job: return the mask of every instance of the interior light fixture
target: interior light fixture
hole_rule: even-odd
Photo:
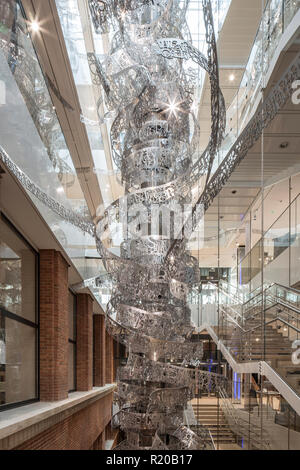
[[[38,22],[34,20],[34,22],[33,20],[30,24],[30,27],[31,31],[35,32],[39,32],[40,28],[40,26]]]
[[[170,113],[170,116],[175,115],[173,116],[177,117],[177,111],[178,111],[181,109],[178,107],[180,103],[176,103],[175,100],[174,100],[167,104],[166,111]]]
[[[229,81],[231,81],[231,82],[235,80],[235,75],[234,74],[230,74],[229,77]]]

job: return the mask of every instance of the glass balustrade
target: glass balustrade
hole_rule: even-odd
[[[299,243],[300,235],[300,196],[298,196],[287,208],[268,230],[264,234],[263,239],[259,240],[245,257],[241,261],[239,267],[241,274],[241,284],[246,285],[250,283],[254,286],[260,282],[262,265],[264,268],[264,282],[293,286],[299,281],[300,277],[299,258],[300,260],[300,247]]]
[[[49,90],[65,105],[69,112],[74,110],[70,104],[65,102],[55,84],[55,80],[43,72],[30,35],[30,29],[18,1],[12,1],[7,4],[8,24],[0,28],[0,68],[1,82],[6,92],[6,101],[0,105],[0,118],[1,124],[0,135],[1,145],[16,165],[23,171],[48,195],[75,212],[84,217],[91,217],[81,186],[80,177],[77,173],[54,106]],[[78,271],[84,279],[93,277],[103,270],[102,261],[98,259],[94,238],[67,223],[28,192],[29,195],[58,240],[72,260]]]
[[[231,104],[227,110],[227,125],[225,138],[220,151],[219,164],[224,159],[230,149],[253,115],[261,98],[261,91],[264,86],[263,80],[267,75],[276,51],[284,34],[292,22],[300,7],[300,2],[297,0],[269,0],[266,5],[265,9],[248,61],[238,90]]]

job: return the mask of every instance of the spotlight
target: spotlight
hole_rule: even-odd
[[[230,74],[229,77],[229,81],[231,81],[231,82],[235,80],[235,75],[234,74]]]
[[[180,111],[180,108],[178,107],[180,104],[181,103],[176,103],[174,99],[173,101],[167,104],[167,106],[166,111],[170,113],[170,117],[173,114],[176,118],[177,116],[177,111]]]
[[[40,28],[40,26],[38,22],[36,21],[32,21],[30,24],[30,29],[34,32],[39,32]]]

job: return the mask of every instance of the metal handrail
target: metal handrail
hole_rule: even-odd
[[[300,314],[300,310],[297,309],[292,307],[288,304],[286,304],[277,299],[276,300],[273,304],[266,307],[264,307],[264,312],[266,312],[271,309],[275,307],[276,305],[280,305],[285,309],[291,310],[291,311],[296,313],[297,315]],[[259,311],[249,316],[245,316],[243,317],[245,321],[248,321],[253,319],[259,315],[261,314],[261,308]],[[294,320],[299,321],[299,318],[290,313],[288,315],[292,317]],[[277,312],[280,313],[282,312]]]
[[[213,447],[213,448],[216,452],[216,448],[215,443],[210,430],[208,430],[210,437]]]
[[[299,329],[293,325],[292,325],[285,320],[280,317],[277,317],[269,321],[264,323],[264,325],[259,325],[250,329],[246,330],[240,325],[234,319],[228,315],[227,315],[232,321],[242,332],[244,334],[250,333],[265,326],[269,325],[277,321],[279,321],[283,323],[298,333],[300,333],[300,329]]]
[[[300,290],[297,289],[293,287],[288,287],[276,282],[271,285],[275,285],[280,287],[286,290],[295,292],[296,294],[300,296]]]
[[[300,194],[300,192],[288,205],[283,211],[277,218],[269,227],[268,229],[263,232],[263,235],[248,252],[241,260],[240,262],[240,266],[242,263],[257,246],[259,246],[259,245],[265,237],[268,232],[272,229],[283,216],[285,214],[289,211],[291,207],[296,201],[299,198]]]
[[[300,291],[294,288],[284,286],[278,283],[272,283],[268,285],[262,290],[253,297],[244,302],[242,306],[243,307],[243,313],[248,312],[244,308],[248,303],[259,296],[260,296],[265,292],[270,289],[277,286],[287,291],[291,291],[295,293],[300,296]],[[294,304],[284,302],[281,297],[273,296],[276,300],[276,303],[278,303],[290,309],[299,314],[300,314],[300,309],[293,305]],[[235,298],[235,296],[230,294],[219,287],[226,296]],[[251,292],[254,292],[258,289],[262,289],[260,287]],[[271,297],[272,297],[272,294],[267,294]],[[230,284],[227,284],[233,287],[235,287]],[[248,310],[250,310],[251,306]],[[221,282],[224,283],[224,281]]]
[[[224,312],[231,321],[242,330],[245,332],[246,332],[240,324],[229,315],[228,314],[227,312]],[[221,306],[221,308],[223,312],[223,308]]]
[[[264,311],[266,311],[270,309],[275,307],[276,305],[280,305],[286,309],[290,310],[298,315],[300,315],[300,309],[293,305],[285,302],[281,300],[281,298],[275,296],[269,295],[268,296],[269,298],[274,299],[274,303],[272,305],[266,306],[264,307]],[[248,320],[256,316],[258,314],[256,313],[252,315],[251,314],[248,318],[244,316],[246,320]],[[258,304],[253,306],[253,308],[260,304],[258,303]],[[249,313],[250,307],[249,309],[243,314],[247,313],[248,310]],[[298,318],[296,317],[292,317],[294,318],[298,320]]]
[[[279,321],[283,323],[291,328],[298,333],[300,333],[300,330],[296,327],[292,325],[285,320],[280,317],[276,317],[276,318],[264,323],[264,325],[259,325],[249,330],[244,330],[245,333],[250,333],[257,330],[258,329],[271,324],[277,321]]]
[[[219,395],[221,399],[221,406],[228,421],[229,427],[233,426],[230,420],[231,418],[234,423],[233,429],[231,429],[235,434],[244,437],[245,431],[247,435],[252,434],[251,440],[255,442],[261,443],[266,447],[270,448],[270,444],[268,440],[265,439],[261,441],[260,427],[252,423],[249,429],[249,422],[237,414],[237,410],[233,405],[230,398],[225,390],[219,387]],[[231,417],[228,419],[228,415]]]
[[[281,298],[275,297],[274,296],[275,301],[272,305],[265,307],[265,311],[269,310],[270,308],[274,308],[274,306],[279,305],[280,305],[286,309],[290,310],[297,314],[297,315],[300,314],[300,309],[293,305],[285,302],[280,299]],[[271,298],[272,300],[272,295]]]

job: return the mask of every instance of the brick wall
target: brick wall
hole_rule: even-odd
[[[68,394],[68,265],[60,253],[54,250],[41,250],[40,253],[40,399],[43,401],[53,401],[67,398]]]
[[[105,430],[111,418],[112,394],[109,394],[96,402],[65,419],[61,422],[53,426],[16,448],[18,450],[82,450],[99,449],[104,443]]]
[[[41,401],[58,401],[68,398],[68,338],[69,334],[68,321],[68,265],[60,253],[54,250],[40,250],[40,395]],[[55,416],[55,420],[36,430],[37,435],[16,448],[27,450],[31,449],[44,450],[77,450],[102,449],[105,445],[105,430],[111,421],[112,393],[79,409],[70,409],[70,413],[64,415],[59,412]],[[113,338],[105,332],[105,317],[100,315],[93,317],[93,298],[87,294],[77,294],[77,299],[76,378],[78,391],[87,391],[93,388],[93,325],[94,327],[94,368],[95,386],[100,387],[113,381]]]

